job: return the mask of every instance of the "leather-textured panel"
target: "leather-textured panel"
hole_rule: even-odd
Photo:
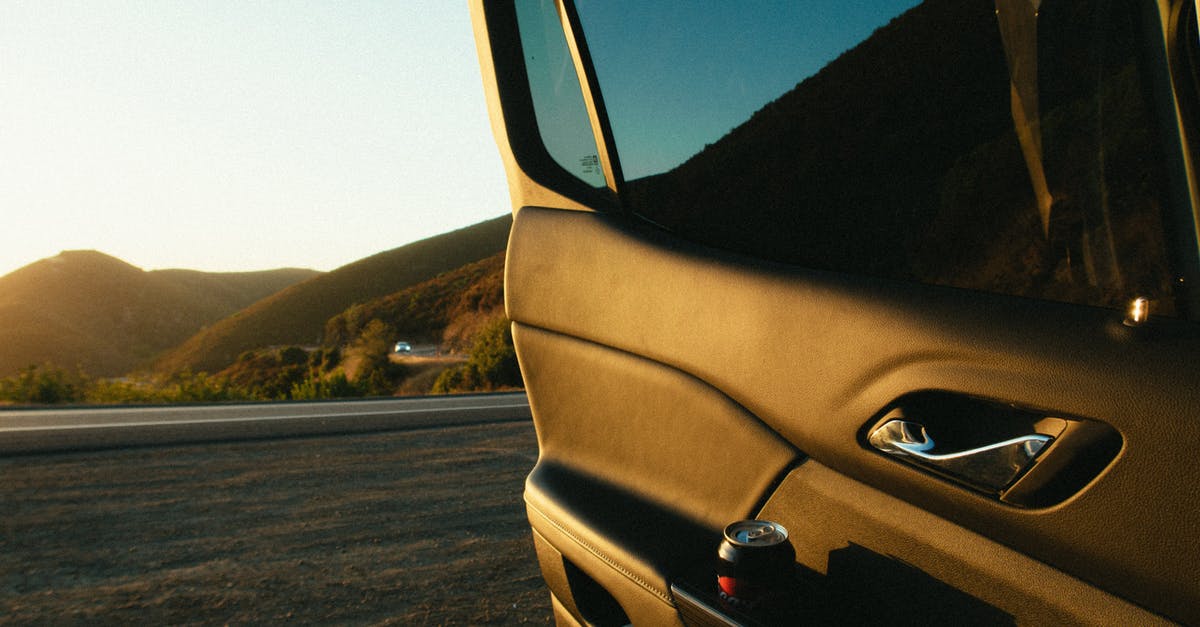
[[[1006,623],[1050,625],[1151,625],[1171,623],[1131,604],[970,531],[831,470],[812,459],[790,473],[765,506],[760,517],[780,522],[789,530],[799,563],[825,576],[822,591],[829,603],[853,613],[855,620],[837,621],[842,624],[863,621],[876,623],[977,624]]]
[[[557,464],[629,492],[660,508],[716,532],[729,522],[751,516],[768,490],[798,456],[794,449],[734,402],[694,378],[667,367],[625,353],[517,323],[513,331],[523,369],[539,443],[539,465]]]
[[[552,525],[548,526],[535,512],[530,512],[530,518],[537,540],[546,542],[613,596],[634,625],[660,625],[664,626],[681,625],[676,609],[672,603],[646,591],[644,587],[610,564],[596,559],[589,549],[564,533],[562,529]],[[566,607],[562,606],[563,613],[572,620],[577,620]],[[556,595],[554,601],[562,603]]]
[[[616,349],[682,371],[721,392],[817,461],[1121,595],[1185,621],[1200,622],[1200,590],[1192,574],[1200,561],[1200,512],[1191,497],[1200,475],[1190,443],[1200,441],[1200,385],[1193,362],[1200,349],[1200,333],[1193,323],[1163,320],[1138,333],[1119,325],[1119,312],[777,266],[686,244],[605,215],[525,208],[518,210],[508,253],[506,288],[508,310],[518,329],[535,327]],[[1112,466],[1076,497],[1048,510],[1020,510],[955,487],[867,450],[859,439],[861,427],[894,398],[918,390],[943,390],[1103,421],[1119,431],[1126,445]],[[564,397],[577,390],[589,400],[567,406],[544,398],[542,417],[570,415],[576,405],[597,405],[590,413],[602,424],[583,427],[589,439],[576,443],[565,433],[543,442],[552,456],[596,456],[580,463],[591,465],[640,442],[624,439],[619,446],[604,446],[605,432],[629,423],[612,413],[638,412],[648,402],[656,408],[642,420],[681,420],[680,406],[626,392],[585,375],[561,379],[572,366],[550,351],[531,354],[517,337],[536,418],[540,393]],[[657,460],[706,459],[682,444],[671,457],[649,457],[643,449],[623,480],[634,485],[658,472]],[[687,492],[685,483],[665,493]],[[554,360],[553,374],[542,367]]]
[[[630,615],[653,615],[673,606],[669,583],[684,569],[711,560],[726,523],[752,516],[764,497],[799,456],[795,449],[733,402],[696,379],[668,367],[598,345],[515,323],[513,331],[524,373],[539,444],[539,459],[526,484],[525,495],[531,526],[568,559],[605,586]]]

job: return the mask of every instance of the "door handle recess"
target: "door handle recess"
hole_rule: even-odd
[[[982,490],[998,493],[1015,481],[1029,468],[1040,453],[1055,438],[1042,434],[1030,434],[975,448],[953,452],[934,452],[936,444],[920,423],[897,419],[888,421],[870,433],[867,441],[878,450],[913,464],[951,476]]]

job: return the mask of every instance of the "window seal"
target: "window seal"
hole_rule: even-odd
[[[1171,206],[1164,217],[1168,219],[1168,252],[1177,275],[1176,300],[1181,319],[1200,320],[1200,182],[1196,166],[1200,161],[1200,124],[1195,121],[1200,112],[1200,43],[1195,0],[1176,1],[1168,8],[1158,7],[1149,23],[1162,26],[1161,40],[1164,49],[1145,56],[1161,59],[1150,74],[1156,82],[1155,90],[1162,95],[1159,116],[1163,134],[1178,142],[1179,150],[1169,157],[1168,175],[1179,180],[1171,182]],[[1146,41],[1150,42],[1156,39],[1147,33]]]
[[[599,156],[609,189],[621,200],[624,179],[618,156],[617,148],[590,52],[574,0],[558,0],[559,15],[562,22],[562,27],[575,67]]]
[[[515,6],[511,3],[482,2],[483,15],[488,33],[493,64],[496,68],[496,85],[507,138],[512,154],[523,173],[535,183],[597,211],[609,211],[621,208],[618,198],[611,188],[594,188],[572,174],[556,162],[545,146],[537,121],[524,58]]]

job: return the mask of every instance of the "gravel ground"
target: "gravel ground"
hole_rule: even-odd
[[[113,451],[2,458],[0,467],[0,624],[199,624],[304,623],[436,625],[551,623],[549,596],[539,575],[521,500],[523,480],[536,459],[536,440],[530,423],[512,423],[375,434],[147,448]]]

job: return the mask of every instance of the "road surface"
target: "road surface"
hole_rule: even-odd
[[[524,392],[510,393],[334,401],[120,407],[95,407],[72,409],[32,409],[0,410],[0,455],[100,449],[116,447],[222,441],[282,437],[362,433],[426,427],[506,422],[530,419],[529,405]]]

